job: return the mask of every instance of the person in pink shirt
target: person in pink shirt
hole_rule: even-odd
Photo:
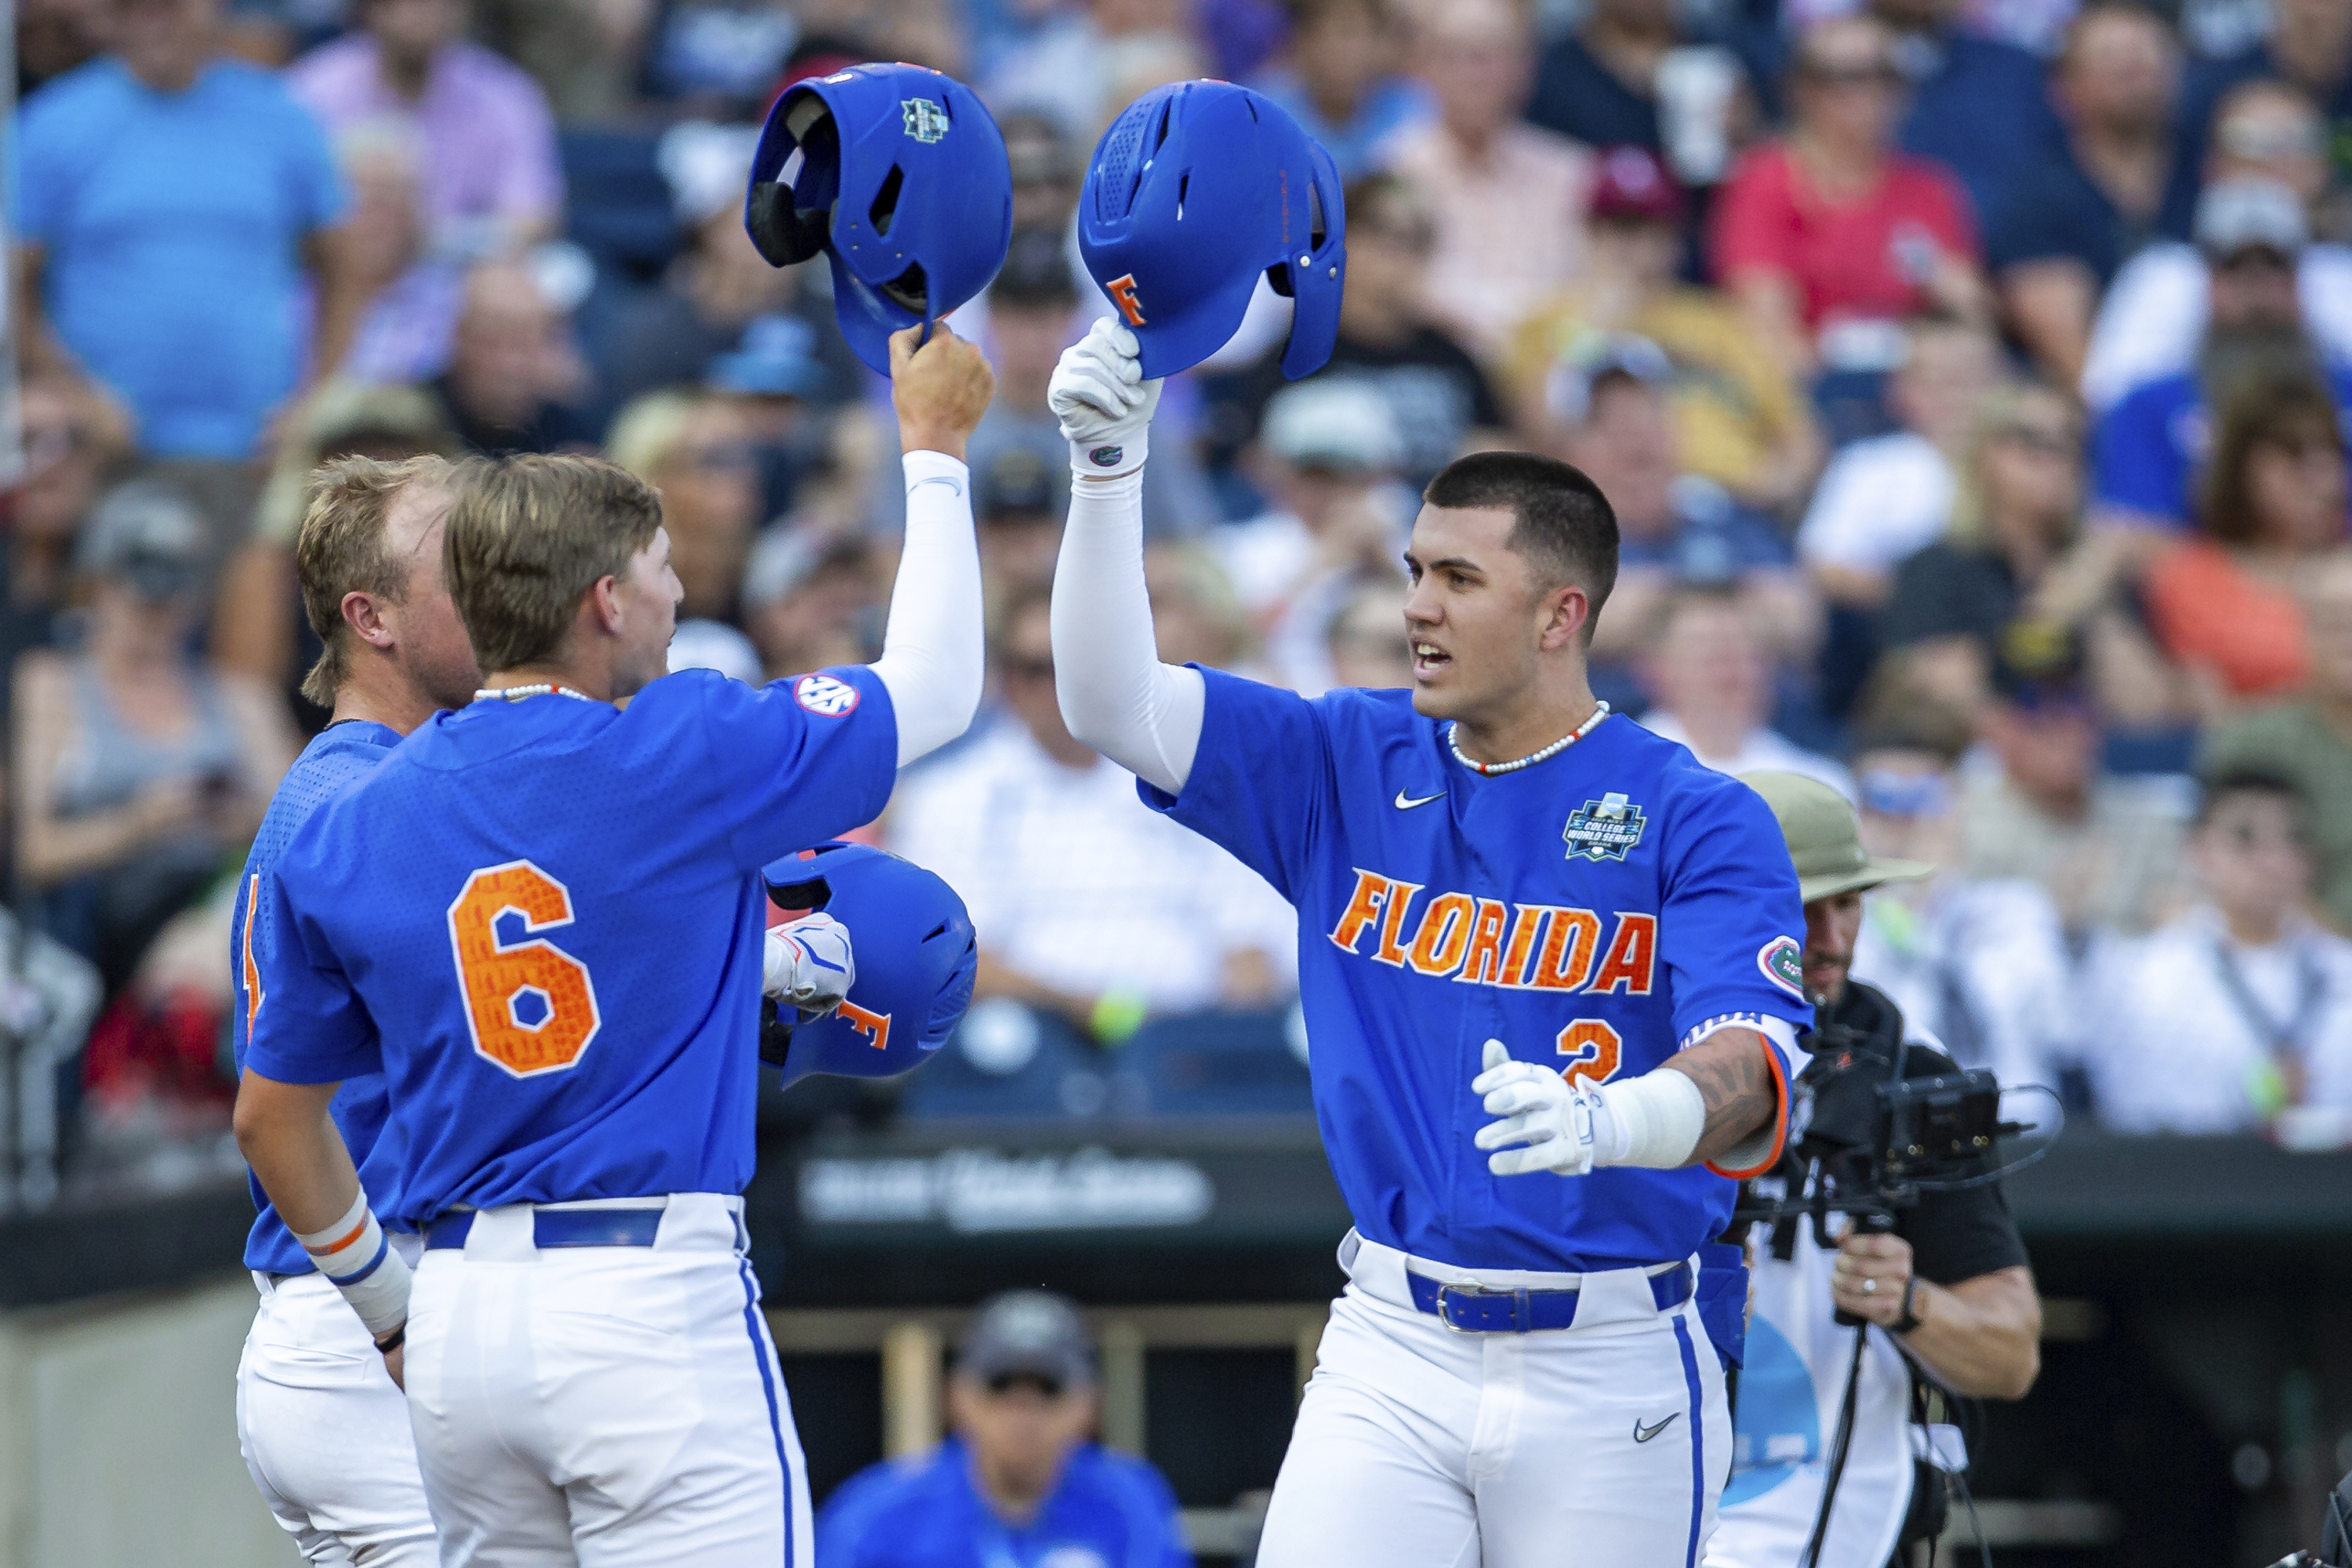
[[[560,226],[563,198],[553,120],[543,94],[530,77],[492,51],[463,40],[467,18],[467,0],[359,0],[357,30],[314,50],[288,68],[287,83],[293,95],[318,117],[347,157],[362,148],[377,158],[389,147],[405,150],[425,232],[421,258],[376,297],[346,369],[362,380],[427,380],[446,367],[466,268],[472,260],[502,256],[552,235]]]
[[[1816,23],[1801,37],[1791,74],[1792,130],[1742,157],[1718,200],[1711,240],[1715,274],[1797,374],[1821,369],[1879,369],[1889,362],[1875,352],[1899,342],[1892,328],[1908,316],[1940,312],[1982,322],[1990,317],[1978,226],[1957,178],[1937,163],[1898,153],[1893,146],[1903,89],[1886,31],[1877,21],[1858,15]]]
[[[1398,134],[1386,152],[1387,167],[1416,188],[1435,221],[1436,245],[1426,271],[1429,310],[1483,358],[1499,360],[1515,328],[1577,270],[1583,248],[1582,218],[1595,163],[1590,149],[1520,121],[1532,84],[1537,50],[1525,18],[1507,0],[1452,0],[1428,9],[1410,62],[1435,92],[1439,116]]]

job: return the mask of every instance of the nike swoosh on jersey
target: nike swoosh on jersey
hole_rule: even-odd
[[[1667,1427],[1680,1413],[1676,1411],[1654,1424],[1645,1426],[1637,1420],[1633,1431],[1633,1440],[1638,1444],[1645,1443],[1654,1438]]]
[[[1400,810],[1408,810],[1444,797],[1444,791],[1417,798],[1409,798],[1402,788],[1397,794],[1392,804]]]

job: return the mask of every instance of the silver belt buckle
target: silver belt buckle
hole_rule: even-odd
[[[1436,1296],[1436,1313],[1444,1328],[1452,1332],[1465,1334],[1492,1332],[1490,1329],[1464,1327],[1455,1323],[1450,1313],[1448,1299],[1450,1295],[1475,1297],[1511,1297],[1520,1293],[1515,1290],[1491,1289],[1475,1283],[1441,1282]]]

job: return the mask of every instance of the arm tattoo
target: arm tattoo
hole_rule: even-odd
[[[1778,1085],[1765,1054],[1773,1047],[1759,1032],[1742,1028],[1727,1028],[1673,1058],[1663,1066],[1685,1073],[1699,1086],[1706,1108],[1704,1130],[1691,1163],[1704,1163],[1728,1152],[1778,1113]]]

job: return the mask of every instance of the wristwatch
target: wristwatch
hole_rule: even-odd
[[[1924,1321],[1915,1311],[1916,1292],[1920,1280],[1916,1274],[1907,1279],[1902,1300],[1900,1316],[1887,1327],[1895,1333],[1908,1333],[1921,1326]]]

